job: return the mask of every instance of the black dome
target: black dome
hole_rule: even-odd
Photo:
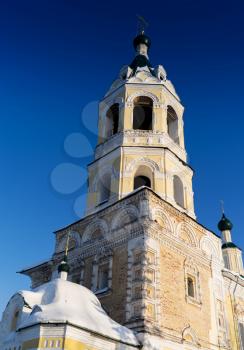
[[[130,68],[134,70],[136,70],[137,67],[142,67],[149,66],[147,67],[151,68],[151,65],[147,57],[143,55],[140,54],[136,56],[131,64],[130,63]]]
[[[237,246],[232,242],[226,242],[228,243],[224,243],[222,246],[222,249],[233,248],[237,248]]]
[[[222,218],[218,224],[218,227],[221,232],[226,231],[231,231],[233,227],[233,225],[230,220],[226,218],[225,214],[223,214]]]
[[[149,49],[151,45],[151,41],[150,38],[143,33],[142,33],[137,36],[136,37],[133,42],[134,48],[136,49],[139,44],[145,44],[148,48]]]
[[[69,272],[70,269],[68,264],[67,261],[67,256],[64,256],[64,258],[58,267],[58,271],[59,273],[64,272],[70,273]]]

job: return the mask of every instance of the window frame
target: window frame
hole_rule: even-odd
[[[114,255],[110,254],[108,256],[100,257],[95,257],[93,264],[92,276],[91,287],[92,291],[96,294],[101,294],[106,293],[111,291],[112,287],[112,283],[113,265],[113,256]],[[108,282],[106,287],[102,288],[100,288],[99,281],[99,276],[101,269],[104,265],[107,265],[108,275],[107,280]]]
[[[154,113],[153,108],[154,108],[153,104],[153,100],[149,97],[148,96],[140,95],[135,98],[133,102],[133,112],[132,129],[135,130],[139,130],[147,132],[153,131],[153,125]],[[142,111],[143,109],[143,113],[145,113],[147,119],[149,118],[148,115],[150,112],[150,121],[148,121],[149,125],[146,129],[141,127],[145,124],[145,118],[139,126],[139,124],[138,120]]]
[[[185,298],[187,303],[194,304],[200,306],[202,305],[202,301],[200,285],[200,275],[198,270],[192,259],[186,259],[185,262],[185,268],[184,266],[185,274],[184,278],[185,280]],[[194,285],[194,295],[193,297],[188,294],[188,278],[192,278]]]

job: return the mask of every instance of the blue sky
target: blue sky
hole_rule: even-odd
[[[147,33],[152,39],[150,57],[152,64],[163,64],[185,107],[185,137],[190,163],[195,170],[194,184],[196,213],[201,223],[216,231],[216,225],[220,217],[219,199],[225,200],[226,213],[234,223],[233,239],[239,245],[244,247],[243,228],[244,198],[243,175],[244,166],[243,153],[244,142],[243,131],[244,127],[243,86],[244,75],[243,18],[243,1],[187,1],[161,2],[125,1],[121,4],[112,1],[84,3],[80,0],[4,1],[0,2],[0,42],[1,46],[0,65],[0,113],[1,121],[0,154],[2,165],[0,188],[0,225],[1,239],[0,270],[2,282],[0,288],[0,312],[12,293],[21,288],[28,288],[30,283],[27,277],[15,273],[22,268],[51,256],[54,246],[53,231],[77,219],[74,208],[83,211],[86,186],[86,164],[92,160],[91,149],[96,143],[96,102],[101,99],[122,66],[131,62],[134,54],[132,40],[136,33],[136,14],[144,15],[150,24]],[[66,183],[61,194],[54,190],[63,186],[60,172],[65,175]]]

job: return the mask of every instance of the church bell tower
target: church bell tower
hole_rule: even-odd
[[[88,215],[108,206],[144,186],[151,188],[156,194],[179,210],[195,218],[192,184],[193,170],[187,163],[187,154],[185,148],[183,115],[184,109],[172,83],[168,79],[163,66],[159,65],[154,69],[149,60],[148,54],[151,44],[151,39],[142,32],[134,39],[135,57],[130,65],[123,66],[118,77],[113,83],[99,105],[98,142],[95,152],[95,160],[88,166],[89,178],[87,210]]]
[[[237,340],[237,320],[241,325],[241,333],[244,328],[244,316],[234,315],[235,310],[244,311],[243,290],[244,286],[243,267],[241,251],[231,240],[232,224],[224,215],[218,225],[223,239],[199,223],[195,218],[192,184],[193,170],[188,164],[184,141],[183,106],[162,65],[153,67],[149,60],[150,38],[142,31],[133,41],[135,56],[131,64],[124,66],[99,105],[98,126],[98,141],[92,163],[88,167],[89,178],[86,214],[83,218],[56,231],[55,251],[49,260],[20,272],[31,277],[33,289],[56,278],[58,269],[61,278],[86,287],[95,294],[110,317],[135,332],[143,350],[178,350],[201,349],[218,350],[240,349],[234,345]],[[238,307],[232,306],[238,301]]]

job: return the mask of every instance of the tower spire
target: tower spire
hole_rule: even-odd
[[[146,21],[144,17],[137,14],[138,24],[137,23],[138,27],[138,34],[144,34],[145,30],[145,28],[149,26],[148,22]]]
[[[232,223],[225,215],[224,206],[224,202],[222,201],[221,200],[222,217],[218,224],[218,228],[221,232],[222,236],[222,252],[224,260],[225,267],[230,270],[234,271],[238,273],[243,274],[243,266],[242,253],[240,249],[232,242],[232,236],[231,232],[233,228],[233,224]]]
[[[226,214],[225,213],[224,206],[224,201],[222,200],[220,200],[221,207],[222,215]]]
[[[222,237],[224,242],[232,242],[231,235],[231,230],[233,229],[233,225],[231,221],[226,217],[224,209],[223,201],[221,201],[222,217],[218,224],[218,228],[222,233]]]
[[[68,263],[68,252],[70,236],[70,232],[69,230],[67,237],[67,239],[65,249],[65,253],[64,257],[61,262],[59,266],[58,267],[58,271],[60,279],[65,280],[67,280],[68,274],[70,269]]]

